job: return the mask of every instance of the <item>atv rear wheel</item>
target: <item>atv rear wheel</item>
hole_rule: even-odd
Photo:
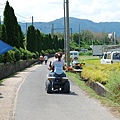
[[[64,84],[64,93],[69,93],[70,91],[70,85],[69,81],[66,81]]]
[[[46,83],[46,89],[47,93],[52,93],[52,82],[49,80],[47,80]]]

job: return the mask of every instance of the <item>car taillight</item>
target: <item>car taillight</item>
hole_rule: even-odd
[[[113,64],[113,61],[111,61],[111,64]]]

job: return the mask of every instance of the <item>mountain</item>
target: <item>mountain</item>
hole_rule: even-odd
[[[80,25],[80,30],[89,30],[95,32],[104,32],[108,33],[115,32],[117,37],[120,37],[120,22],[102,22],[96,23],[86,19],[80,19],[71,17],[69,18],[70,32],[74,33],[77,32],[78,34],[79,30],[79,23]],[[42,32],[46,34],[51,33],[52,25],[53,23],[54,25],[54,32],[62,32],[63,34],[64,28],[63,30],[64,26],[64,18],[60,18],[50,22],[34,22],[34,24],[33,22],[35,28],[40,30]],[[25,33],[26,29],[26,23],[23,23],[19,22],[19,23],[21,27],[23,32]],[[27,23],[27,27],[31,25],[32,23]]]

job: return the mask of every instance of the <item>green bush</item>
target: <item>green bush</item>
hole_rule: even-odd
[[[90,56],[92,55],[92,51],[89,51],[84,54]]]
[[[35,52],[36,56],[36,58],[39,58],[39,53],[37,52]]]
[[[63,52],[63,50],[59,48],[58,51],[59,52]]]
[[[21,54],[19,49],[15,48],[15,52],[14,55],[15,61],[19,61],[21,58]]]
[[[111,99],[115,101],[116,102],[120,103],[120,72],[118,71],[111,71],[109,74],[109,78],[107,79],[109,79],[106,85],[106,86],[110,91],[110,93]]]
[[[22,48],[20,48],[21,55],[21,59],[26,60],[34,58],[37,58],[36,53],[32,53],[29,51]],[[37,54],[38,54],[38,53],[37,52]]]
[[[0,63],[3,63],[4,61],[4,56],[2,55],[0,55]]]
[[[92,51],[86,51],[88,52],[83,53],[85,52],[80,52],[79,55],[81,56],[86,55],[91,56],[92,55]]]
[[[80,52],[79,55],[82,56],[85,54],[82,52]]]
[[[31,53],[31,58],[32,58],[36,59],[37,57],[38,56],[34,53]]]
[[[16,51],[12,50],[10,51],[7,53],[6,53],[8,57],[6,58],[8,59],[7,62],[13,62],[11,61],[15,62],[16,60],[15,56],[15,52]]]
[[[42,49],[41,53],[44,57],[45,54],[45,51],[43,50]]]

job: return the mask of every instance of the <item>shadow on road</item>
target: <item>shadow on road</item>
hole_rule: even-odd
[[[0,86],[6,86],[4,84],[0,84]]]
[[[70,91],[69,93],[65,93],[61,91],[55,91],[52,93],[49,94],[56,94],[69,95],[74,95],[76,96],[79,95],[74,92]]]
[[[2,95],[1,97],[2,93],[0,93],[0,99],[5,97],[3,97]]]

